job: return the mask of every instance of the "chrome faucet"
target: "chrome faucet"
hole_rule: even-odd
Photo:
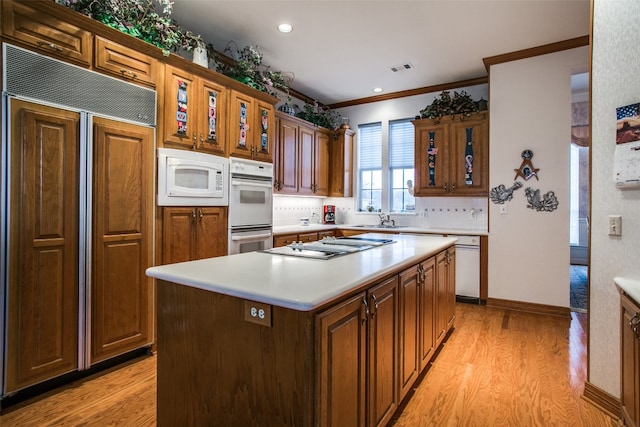
[[[379,226],[384,227],[388,227],[390,222],[390,226],[393,227],[395,226],[395,220],[391,219],[389,214],[387,213],[388,214],[381,213],[380,215],[379,213],[380,222]]]

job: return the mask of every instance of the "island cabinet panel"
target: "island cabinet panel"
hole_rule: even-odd
[[[399,289],[400,318],[399,351],[399,364],[400,400],[406,395],[417,378],[420,370],[419,345],[420,333],[419,329],[420,303],[419,297],[421,280],[421,269],[419,264],[406,270],[399,275],[400,284]]]
[[[636,427],[640,426],[640,305],[631,299],[626,294],[621,294],[621,400],[622,414],[627,427]]]
[[[159,280],[158,285],[158,342],[157,381],[157,423],[158,427],[189,426],[309,426],[314,426],[314,319],[311,313],[271,306],[271,320],[270,327],[245,321],[245,300]]]
[[[435,331],[436,339],[436,348],[440,345],[444,339],[447,333],[453,326],[455,315],[455,249],[451,248],[438,254],[435,259],[436,277]]]
[[[434,257],[420,264],[419,269],[418,287],[419,309],[419,317],[418,315],[420,337],[419,342],[419,371],[424,370],[434,355],[436,349],[435,328],[436,298],[435,289],[436,277],[435,262]]]

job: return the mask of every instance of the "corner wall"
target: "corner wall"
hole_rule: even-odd
[[[640,279],[640,223],[638,215],[640,211],[640,190],[617,190],[613,183],[613,156],[615,147],[616,117],[615,108],[640,102],[640,34],[638,30],[638,18],[640,14],[640,3],[636,0],[593,0],[592,78],[591,157],[592,164],[590,285],[589,322],[589,382],[615,397],[620,397],[620,343],[619,296],[612,279],[618,276]],[[608,215],[622,215],[622,237],[608,237]]]
[[[569,176],[570,136],[572,120],[571,74],[588,70],[589,56],[588,46],[565,51],[494,65],[490,69],[490,189],[502,184],[509,189],[514,183],[516,174],[514,169],[519,169],[522,162],[521,154],[526,148],[533,152],[532,163],[534,168],[539,168],[538,177],[527,180],[517,177],[523,186],[514,192],[512,200],[505,203],[506,213],[500,214],[500,205],[489,202],[489,266],[488,270],[489,298],[526,302],[569,308]],[[540,212],[528,208],[524,192],[527,187],[540,190],[541,196],[552,190],[560,203],[554,212]]]

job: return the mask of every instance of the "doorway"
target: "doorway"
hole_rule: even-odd
[[[581,73],[572,75],[571,79],[572,87],[572,120],[570,152],[570,307],[572,311],[587,312],[588,263],[589,221],[589,128],[588,118],[589,104],[588,88],[589,73]]]

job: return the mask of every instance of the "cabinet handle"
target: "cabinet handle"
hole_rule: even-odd
[[[446,191],[444,192],[448,192],[448,185],[446,182],[443,186],[443,189]]]
[[[205,140],[203,135],[201,132],[200,137],[200,148],[203,148],[204,146],[204,144]]]
[[[640,327],[639,329],[640,323],[640,312],[636,312],[634,316],[629,320],[629,325],[632,330],[633,331],[636,338],[636,339],[640,340]]]
[[[46,47],[50,49],[55,50],[59,52],[61,52],[64,50],[55,44],[42,41],[38,41],[37,43],[39,47]]]
[[[193,208],[191,213],[192,215],[192,220],[195,221],[196,217],[196,210],[194,209]]]
[[[451,189],[452,192],[455,191],[456,187],[456,185],[454,184],[452,184]]]
[[[418,282],[420,283],[424,283],[425,281],[425,273],[424,268],[421,264],[419,267],[418,265]]]
[[[370,313],[369,306],[365,297],[363,297],[362,302],[361,319],[361,323],[364,323],[367,319],[368,318]]]
[[[373,305],[374,309],[371,313],[371,317],[373,318],[377,312],[379,306],[378,303],[377,299],[374,294],[371,294],[371,298],[373,302]]]
[[[136,74],[129,70],[123,69],[121,67],[120,72],[123,76],[128,75],[131,79],[135,79],[137,76]]]
[[[199,220],[202,221],[203,217],[203,213],[202,209],[198,209],[199,215]]]

